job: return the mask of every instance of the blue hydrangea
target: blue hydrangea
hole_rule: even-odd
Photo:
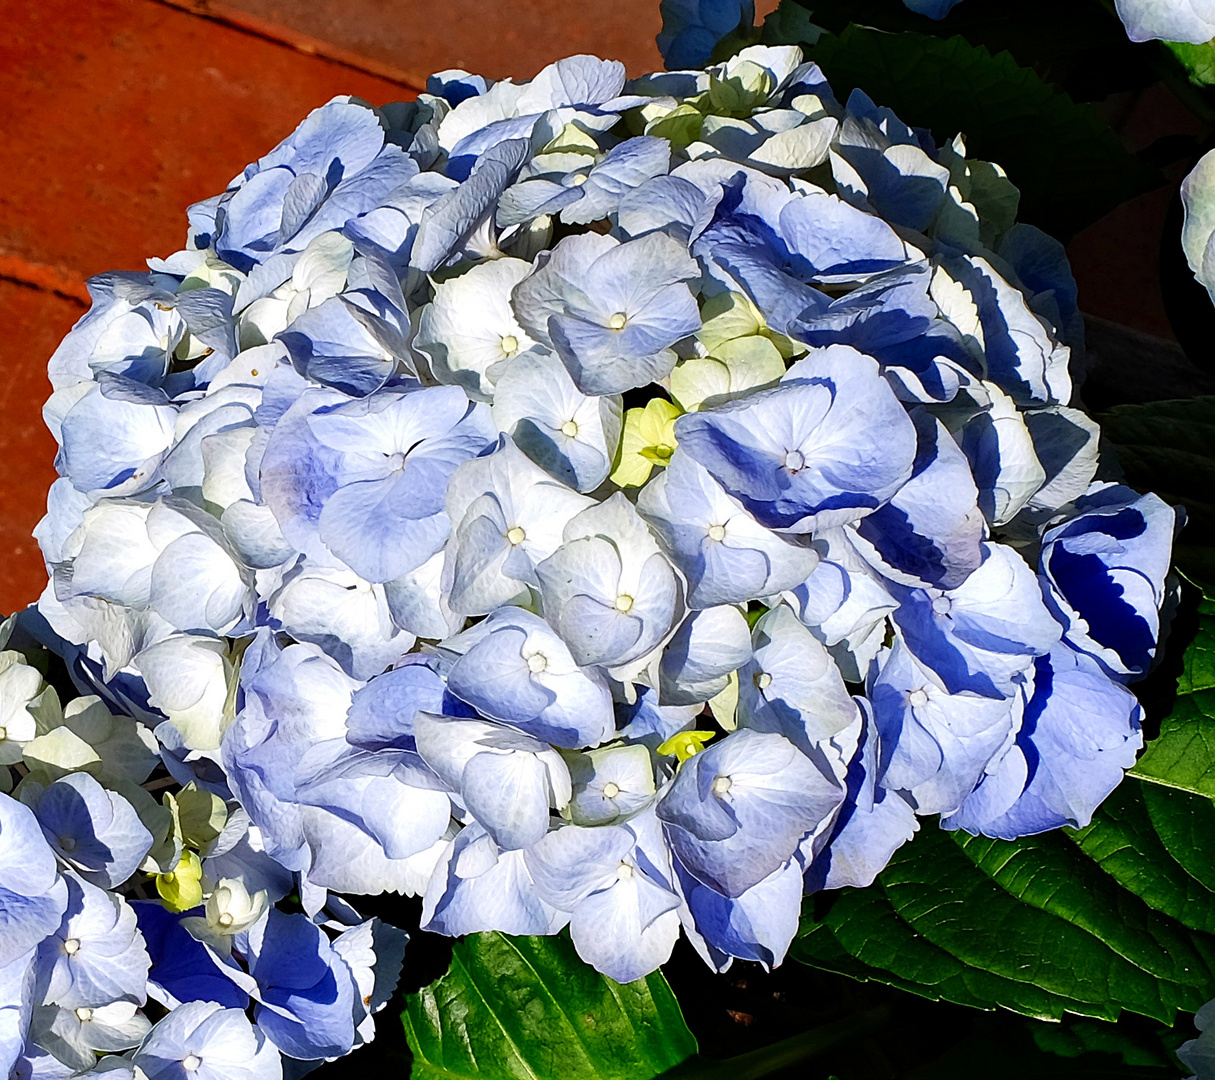
[[[120,794],[104,789],[90,774],[70,773],[44,788],[34,780],[21,786],[21,800],[34,810],[44,834],[58,858],[87,881],[107,889],[122,885],[135,873],[152,847],[153,837],[130,802]]]
[[[1045,531],[1040,559],[1044,591],[1048,603],[1065,628],[1064,638],[1071,647],[1094,657],[1109,674],[1123,682],[1146,674],[1155,654],[1160,627],[1159,612],[1164,602],[1169,545],[1175,525],[1174,511],[1153,494],[1141,495],[1115,484],[1096,484],[1074,504],[1075,516]]]
[[[905,5],[912,10],[938,20],[944,18],[949,12],[961,0],[904,0]]]
[[[54,853],[44,837],[36,817],[26,806],[5,795],[0,795],[0,834],[4,839],[0,857],[0,895],[5,900],[0,910],[3,932],[0,936],[0,964],[5,968],[21,958],[58,928],[68,908],[69,894],[67,883],[58,872]]]
[[[188,1002],[176,1009],[152,1031],[135,1052],[132,1063],[152,1080],[186,1080],[191,1076],[205,1077],[209,1080],[275,1080],[283,1073],[279,1053],[263,1032],[251,1024],[242,1011],[206,1001]]]
[[[729,34],[741,26],[749,27],[754,23],[755,13],[753,0],[662,0],[661,7],[663,27],[658,39],[658,46],[669,69],[682,69],[700,67],[707,64],[717,44]]]
[[[378,107],[336,98],[216,196],[189,208],[188,246],[142,271],[93,279],[93,305],[52,356],[48,419],[60,475],[37,533],[52,581],[24,625],[63,656],[85,697],[61,703],[28,656],[0,645],[0,1068],[25,1076],[139,1069],[149,1077],[278,1080],[361,1046],[391,993],[404,952],[403,934],[360,916],[342,894],[421,896],[424,930],[569,936],[582,959],[620,982],[655,971],[683,934],[711,968],[784,960],[807,892],[868,885],[925,822],[1001,838],[1085,823],[1130,767],[1141,744],[1141,709],[1127,686],[1156,662],[1177,513],[1157,498],[1100,480],[1100,429],[1074,401],[1072,353],[1084,340],[1063,248],[1013,217],[1018,194],[998,166],[969,159],[961,136],[941,145],[857,90],[842,103],[797,47],[752,45],[706,68],[718,44],[754,21],[751,3],[669,0],[661,45],[672,70],[629,81],[620,63],[572,56],[521,82],[441,71],[415,101]],[[1207,242],[1196,210],[1188,247]],[[942,18],[949,2],[909,5]]]

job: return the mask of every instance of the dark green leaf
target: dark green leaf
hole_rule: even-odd
[[[1210,826],[1215,831],[1215,809],[1209,801],[1154,785],[1125,783],[1108,798],[1094,824],[1070,834],[1079,847],[1121,886],[1187,926],[1210,933],[1215,932],[1215,832],[1205,836],[1195,825]]]
[[[798,1066],[800,1076],[805,1063],[842,1044],[847,1044],[878,1029],[888,1017],[889,1009],[879,1008],[857,1013],[845,1020],[825,1024],[752,1052],[717,1061],[695,1057],[663,1076],[662,1080],[759,1080],[764,1077],[795,1075],[790,1070]]]
[[[1030,67],[1078,101],[1103,101],[1112,93],[1140,90],[1157,81],[1155,44],[1132,44],[1112,7],[1095,0],[1061,3],[1057,0],[984,0],[980,3],[957,4],[944,19],[936,20],[910,10],[901,0],[801,0],[821,27],[838,34],[851,22],[888,31],[910,30],[943,38],[960,36],[994,54],[1008,50],[1021,66]]]
[[[1061,5],[1057,0],[984,0],[980,4],[959,5],[943,19],[935,20],[911,10],[900,0],[803,0],[819,24],[829,31],[840,33],[850,22],[889,31],[908,30],[944,38],[959,36],[994,53],[1007,50],[1024,66],[1031,66],[1055,83],[1083,58],[1085,67],[1093,67],[1095,62],[1121,58],[1125,69],[1127,56],[1150,53],[1131,44],[1120,21],[1097,2],[1075,2]],[[1126,71],[1107,75],[1125,79]],[[1089,72],[1090,82],[1097,73]]]
[[[1185,793],[1153,785],[1143,785],[1142,792],[1154,829],[1170,854],[1190,875],[1215,894],[1215,803],[1205,798],[1196,798]]]
[[[1072,1080],[1078,1077],[1099,1077],[1103,1080],[1177,1080],[1178,1071],[1158,1036],[1127,1032],[1120,1026],[1099,1021],[1073,1018],[1058,1024],[1026,1020],[1026,1030],[973,1033],[936,1060],[907,1074],[905,1080],[973,1080],[980,1061],[983,1080]]]
[[[1173,792],[1181,802],[1170,803],[1131,786],[1100,811],[1091,827],[1080,832],[1058,831],[1010,842],[946,833],[927,824],[915,841],[899,851],[873,887],[814,898],[808,904],[792,956],[809,964],[910,990],[923,996],[986,1008],[998,1005],[1040,1019],[1058,1019],[1067,1013],[1114,1021],[1124,1009],[1171,1025],[1178,1011],[1194,1011],[1215,993],[1215,897],[1207,884],[1215,870],[1214,839],[1190,855],[1184,847],[1206,815],[1215,815],[1208,801]]]
[[[579,959],[567,937],[512,938],[494,932],[471,936],[455,944],[450,972],[408,999],[402,1019],[414,1060],[412,1078],[425,1080],[650,1080],[696,1053],[696,1042],[667,983],[659,972],[625,986],[600,975]]]
[[[1184,669],[1178,681],[1178,694],[1170,715],[1162,721],[1159,735],[1149,743],[1132,772],[1142,779],[1215,798],[1215,601],[1203,599],[1199,606],[1199,628],[1184,657]]]
[[[1094,1053],[1115,1056],[1121,1065],[1141,1068],[1168,1069],[1172,1064],[1164,1047],[1158,1043],[1153,1045],[1144,1039],[1137,1039],[1115,1026],[1096,1021],[1074,1018],[1059,1024],[1031,1023],[1030,1031],[1039,1049],[1070,1059]],[[1065,1075],[1065,1070],[1060,1067],[1060,1073]]]
[[[1114,446],[1128,484],[1138,489],[1155,491],[1168,502],[1185,505],[1188,521],[1181,538],[1190,545],[1215,545],[1215,396],[1201,396],[1189,399],[1152,402],[1145,404],[1117,406],[1097,416],[1105,438]]]
[[[1110,128],[1090,106],[1078,104],[1005,52],[996,55],[957,36],[946,40],[920,33],[887,33],[851,24],[838,35],[826,33],[806,52],[821,65],[840,100],[858,86],[878,103],[890,107],[907,123],[931,129],[939,142],[964,133],[969,155],[1001,164],[1022,193],[1021,218],[1065,240],[1122,203],[1159,183],[1157,173],[1127,151]]]
[[[873,980],[935,1000],[943,1000],[979,1008],[990,1008],[996,1002],[1029,1016],[1056,1019],[1072,1004],[1030,983],[1007,978],[984,967],[976,968],[931,940],[901,912],[899,903],[885,887],[888,876],[896,896],[900,886],[894,882],[910,861],[926,865],[932,861],[932,854],[919,855],[926,847],[943,856],[956,869],[957,852],[949,839],[931,828],[908,847],[897,853],[878,883],[863,890],[847,889],[830,898],[828,910],[816,919],[809,901],[803,911],[802,925],[789,953],[792,958],[865,981]],[[937,887],[947,897],[952,886],[947,878],[919,888],[926,893]]]
[[[777,44],[793,42],[810,44],[817,40],[821,30],[813,21],[811,12],[794,0],[781,0],[779,6],[764,18],[760,40],[765,44]]]

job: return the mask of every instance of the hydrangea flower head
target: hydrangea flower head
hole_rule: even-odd
[[[26,635],[54,646],[86,695],[61,703],[11,627],[0,629],[0,1006],[18,1073],[132,1069],[157,1079],[279,1080],[365,1043],[396,979],[404,935],[357,913],[358,895],[420,895],[423,929],[441,933],[569,934],[582,959],[620,982],[664,964],[681,932],[717,971],[739,958],[774,966],[786,956],[806,891],[867,886],[930,814],[951,828],[1006,838],[1089,821],[1142,745],[1141,710],[1126,686],[1156,659],[1176,513],[1155,497],[1098,481],[1100,430],[1073,400],[1071,356],[1082,328],[1062,247],[1014,218],[1018,194],[998,165],[969,159],[961,136],[941,145],[857,90],[843,104],[798,47],[750,45],[710,66],[719,43],[749,36],[753,5],[735,0],[666,0],[662,44],[673,71],[628,80],[619,62],[567,57],[524,82],[442,71],[414,101],[380,107],[335,98],[216,196],[189,208],[188,247],[135,272],[93,279],[94,304],[53,356],[46,419],[59,447],[47,515],[36,531],[51,578]],[[1213,223],[1193,183],[1186,250],[1200,271]],[[168,1012],[155,1026],[142,1011],[149,996]],[[940,18],[948,2],[912,5]],[[131,1051],[129,1067],[96,1056]]]

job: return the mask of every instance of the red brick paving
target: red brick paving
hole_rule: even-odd
[[[226,5],[273,22],[289,25],[314,37],[336,43],[352,51],[425,75],[432,71],[458,67],[496,78],[531,76],[548,63],[572,53],[590,53],[623,61],[632,76],[662,67],[654,39],[661,25],[657,0],[616,0],[612,3],[572,3],[568,0],[514,0],[508,3],[473,0],[334,0],[304,3],[299,0],[226,0]]]
[[[459,67],[496,78],[529,77],[550,62],[575,53],[590,53],[623,61],[630,75],[636,76],[662,67],[654,39],[660,28],[659,0],[442,0],[280,0],[170,0],[184,3],[220,6],[281,25],[421,76],[446,68]],[[758,19],[777,7],[777,0],[757,0]]]
[[[30,534],[43,512],[46,490],[56,477],[53,462],[56,444],[41,420],[41,404],[51,391],[44,372],[45,360],[84,309],[80,304],[52,293],[0,280],[0,371],[5,372],[0,384],[0,613],[10,612],[36,599],[46,580],[39,549]]]
[[[147,256],[170,254],[184,242],[186,205],[222,190],[234,174],[290,132],[307,111],[339,93],[354,93],[377,104],[411,95],[400,85],[302,53],[149,0],[0,0],[0,100],[6,101],[0,145],[5,182],[0,188],[0,253],[67,270],[81,278],[110,268],[142,266]]]

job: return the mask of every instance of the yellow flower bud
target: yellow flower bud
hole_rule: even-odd
[[[202,903],[203,893],[201,882],[202,874],[202,865],[199,857],[194,851],[185,851],[175,870],[165,874],[156,875],[156,887],[164,906],[171,911],[180,912],[196,907]]]
[[[686,731],[675,734],[660,745],[657,751],[659,755],[674,755],[681,764],[689,758],[700,752],[706,743],[715,737],[716,732],[708,731]]]

